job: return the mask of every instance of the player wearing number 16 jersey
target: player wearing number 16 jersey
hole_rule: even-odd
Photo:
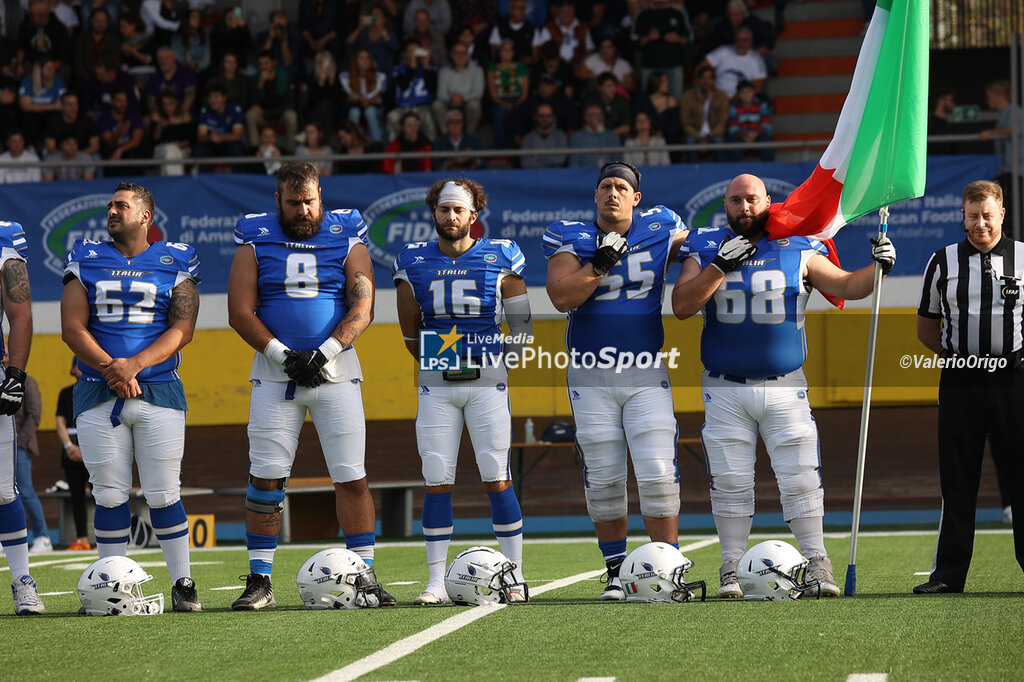
[[[287,163],[277,172],[277,214],[249,214],[238,221],[235,232],[237,248],[229,277],[228,295],[229,323],[256,351],[249,379],[252,387],[248,429],[250,465],[246,501],[246,539],[250,569],[245,590],[231,607],[236,610],[256,610],[276,606],[270,576],[280,528],[286,486],[307,411],[314,422],[336,493],[336,511],[348,548],[373,566],[375,515],[364,468],[365,428],[360,385],[362,374],[353,344],[372,320],[374,289],[372,267],[366,245],[366,225],[358,211],[346,209],[324,212],[316,167],[306,163]],[[394,605],[394,599],[375,585],[376,602],[367,606]]]
[[[108,205],[107,223],[111,241],[77,240],[66,260],[61,308],[63,339],[77,357],[82,376],[74,387],[74,407],[82,456],[90,476],[96,505],[94,523],[99,557],[126,556],[131,520],[128,498],[132,483],[132,465],[135,460],[155,533],[161,545],[173,585],[172,600],[174,611],[201,611],[196,589],[190,576],[188,521],[180,496],[180,471],[184,448],[186,398],[177,370],[181,348],[191,341],[198,311],[199,260],[193,248],[187,244],[147,241],[155,210],[152,194],[140,185],[120,183]]]
[[[632,458],[645,526],[651,540],[677,545],[679,502],[678,469],[676,463],[677,430],[666,363],[652,363],[663,345],[662,308],[665,272],[683,242],[687,232],[680,218],[664,205],[633,215],[641,199],[639,171],[627,164],[613,161],[602,168],[594,194],[599,218],[591,223],[560,221],[551,224],[542,240],[548,260],[547,291],[555,307],[569,316],[565,342],[577,358],[569,367],[567,379],[570,402],[576,425],[576,445],[583,461],[586,501],[608,572],[608,583],[600,598],[607,600],[626,599],[618,575],[626,550],[627,520],[627,448]],[[616,362],[612,368],[594,367],[605,356]],[[619,363],[633,366],[617,373]]]

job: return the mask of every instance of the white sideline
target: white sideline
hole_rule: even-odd
[[[314,680],[313,682],[348,682],[394,662],[426,645],[475,621],[499,611],[508,605],[498,605],[489,607],[476,607],[453,616],[422,631],[398,641],[379,651]],[[602,575],[605,570],[595,570],[559,579],[530,591],[532,597]],[[682,552],[695,550],[718,542],[717,535],[680,547]]]
[[[850,674],[846,679],[847,682],[887,682],[888,673],[867,673],[865,674]]]

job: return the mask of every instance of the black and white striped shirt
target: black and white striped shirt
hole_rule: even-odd
[[[962,355],[1009,357],[1024,348],[1024,315],[1021,285],[1024,280],[1024,244],[1004,235],[989,253],[981,253],[967,240],[938,249],[931,257],[926,267],[918,315],[943,321],[940,337],[943,350]]]

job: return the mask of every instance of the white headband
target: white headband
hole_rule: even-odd
[[[463,206],[472,212],[476,212],[472,194],[466,189],[453,181],[448,181],[442,188],[438,198],[438,205],[449,203]]]

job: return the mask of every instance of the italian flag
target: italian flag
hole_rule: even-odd
[[[780,204],[772,205],[766,229],[771,237],[810,236],[828,241],[846,224],[885,205],[924,195],[925,190],[929,40],[929,0],[878,0],[859,54],[849,94],[844,103],[834,135],[812,175]],[[836,251],[829,243],[830,255]]]

